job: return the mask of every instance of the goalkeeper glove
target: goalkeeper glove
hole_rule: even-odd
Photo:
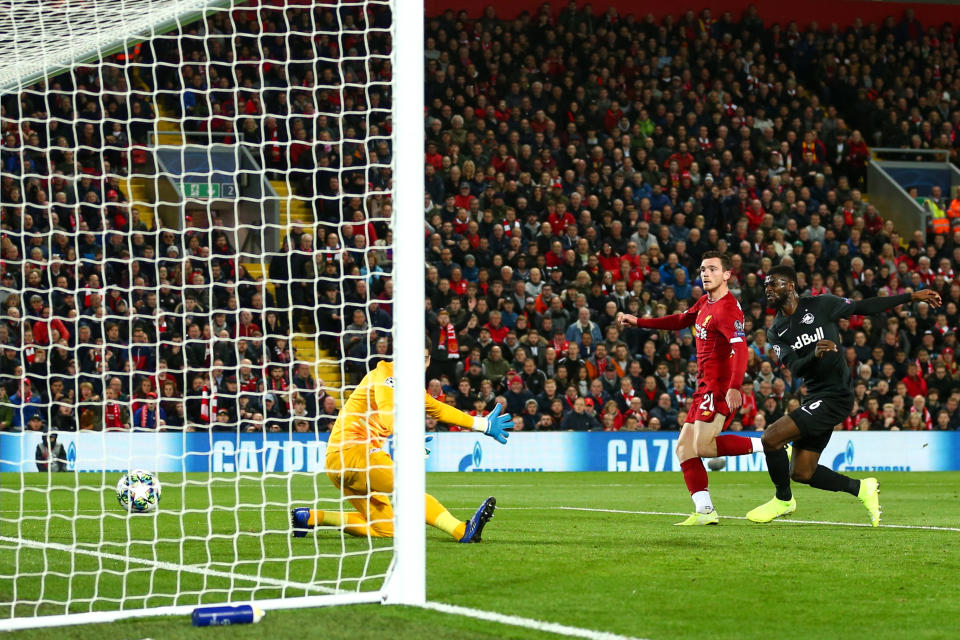
[[[495,439],[502,444],[506,444],[509,434],[505,431],[513,428],[512,416],[508,415],[500,415],[503,407],[498,403],[492,411],[485,417],[478,416],[474,418],[474,424],[473,429],[476,431],[481,431],[485,434]]]

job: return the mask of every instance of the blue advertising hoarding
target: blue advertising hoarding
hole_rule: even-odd
[[[79,471],[120,471],[138,467],[158,472],[324,472],[327,434],[279,434],[82,432],[60,434],[59,439],[67,453],[68,469]],[[513,434],[504,446],[476,432],[434,434],[426,464],[427,471],[450,472],[566,471],[606,471],[619,472],[674,471],[680,469],[675,452],[677,432],[550,432]],[[960,432],[836,432],[820,461],[838,471],[960,471]],[[36,471],[35,452],[41,434],[29,432],[21,434],[0,433],[0,471]],[[765,471],[766,466],[763,454],[727,458],[726,471]],[[757,438],[759,433],[743,433]]]

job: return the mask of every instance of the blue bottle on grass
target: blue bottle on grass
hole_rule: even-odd
[[[197,627],[256,623],[264,617],[264,611],[249,605],[219,605],[215,606],[198,607],[192,611],[192,624]]]

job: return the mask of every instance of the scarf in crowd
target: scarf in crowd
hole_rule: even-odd
[[[446,349],[448,358],[455,359],[459,359],[460,356],[457,336],[453,323],[448,323],[445,327],[441,327],[441,331],[440,340],[438,346]]]
[[[121,412],[119,404],[115,402],[111,402],[106,405],[104,419],[106,428],[122,428],[121,419]]]
[[[215,414],[216,409],[215,400],[211,398],[210,390],[208,386],[204,385],[202,390],[201,409],[201,421],[208,423],[211,421],[211,416]]]
[[[140,428],[147,428],[148,424],[148,418],[149,408],[146,402],[142,407],[141,411],[140,422]]]

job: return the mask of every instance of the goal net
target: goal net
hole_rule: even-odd
[[[264,609],[358,602],[422,602],[424,593],[422,420],[396,420],[411,434],[392,443],[397,474],[395,538],[353,537],[336,528],[320,528],[303,538],[291,537],[291,507],[349,511],[368,494],[344,498],[325,473],[327,437],[341,406],[364,374],[381,360],[395,358],[398,415],[423,415],[423,183],[414,168],[423,161],[422,6],[395,12],[395,0],[17,0],[0,8],[0,225],[0,629],[110,620],[144,613],[185,613],[202,604],[256,601]],[[156,510],[132,514],[117,503],[117,481],[132,468],[151,473],[162,489]]]

